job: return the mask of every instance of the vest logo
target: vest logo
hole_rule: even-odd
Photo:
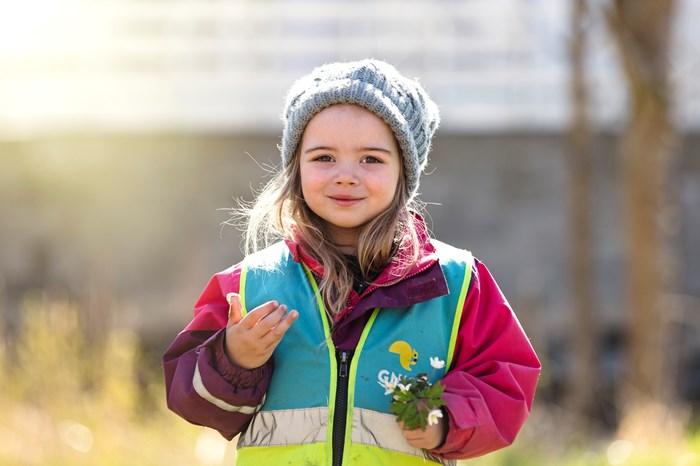
[[[411,371],[411,366],[416,365],[418,360],[419,354],[416,350],[412,348],[410,344],[405,341],[401,340],[397,340],[391,344],[389,348],[389,352],[399,355],[399,361],[402,367],[407,371]]]

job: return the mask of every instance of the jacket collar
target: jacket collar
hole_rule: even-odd
[[[417,227],[419,246],[419,253],[416,261],[407,272],[403,273],[402,259],[406,258],[406,247],[401,245],[390,262],[380,273],[372,284],[360,295],[353,291],[348,302],[348,308],[336,317],[337,321],[349,313],[356,315],[362,313],[369,309],[377,307],[408,307],[414,304],[448,294],[448,289],[446,279],[439,264],[436,250],[430,239],[424,220],[420,215],[414,214]],[[311,256],[303,243],[291,239],[285,241],[295,261],[303,263],[317,276],[323,276],[323,266]],[[405,245],[407,238],[403,238],[400,244]]]
[[[419,215],[414,213],[417,229],[419,245],[418,259],[405,274],[402,265],[407,255],[407,237],[402,238],[399,248],[392,258],[389,264],[382,270],[372,284],[377,287],[383,287],[392,285],[405,279],[418,274],[428,269],[438,260],[435,248],[431,242],[424,219]],[[285,239],[286,244],[295,261],[305,264],[316,276],[321,277],[324,273],[323,266],[309,253],[306,244],[296,239]]]

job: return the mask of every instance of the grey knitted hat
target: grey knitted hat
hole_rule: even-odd
[[[427,163],[432,138],[439,124],[438,108],[418,82],[403,76],[390,64],[376,59],[366,59],[361,61],[332,63],[317,67],[309,74],[297,80],[289,89],[283,115],[284,128],[280,150],[284,167],[289,164],[301,139],[304,129],[313,116],[328,106],[343,103],[357,104],[371,111],[383,119],[393,131],[402,152],[409,198],[413,198],[417,192],[420,175]]]

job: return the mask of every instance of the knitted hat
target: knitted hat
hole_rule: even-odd
[[[390,64],[374,59],[366,59],[361,61],[332,63],[317,67],[309,74],[297,80],[288,91],[283,116],[284,128],[280,150],[284,167],[290,163],[306,126],[313,116],[328,106],[343,103],[356,104],[365,108],[382,118],[393,131],[402,152],[409,198],[413,198],[417,192],[420,174],[426,166],[432,138],[439,124],[439,114],[437,106],[418,82],[403,76]]]

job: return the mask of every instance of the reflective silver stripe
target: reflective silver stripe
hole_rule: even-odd
[[[325,442],[327,438],[328,408],[324,407],[281,410],[260,411],[252,419],[246,431],[242,433],[238,441],[238,448],[298,445]],[[446,460],[428,455],[424,450],[415,448],[409,445],[403,436],[394,415],[366,409],[355,408],[353,412],[351,442],[355,444],[365,445],[414,456],[446,465],[456,465],[456,461]]]
[[[352,442],[372,446],[416,456],[423,457],[423,451],[409,445],[403,436],[397,423],[395,415],[366,409],[356,408],[353,411],[352,428]]]
[[[208,401],[223,410],[231,412],[238,412],[244,414],[252,414],[259,410],[262,405],[256,406],[238,406],[232,405],[221,399],[214,397],[206,388],[203,383],[197,362],[194,372],[193,381],[193,387],[196,393],[202,398]],[[264,397],[263,402],[264,404]]]
[[[396,415],[360,408],[353,408],[352,433],[351,439],[353,443],[377,447],[388,450],[415,456],[447,465],[454,465],[456,462],[435,457],[428,455],[424,450],[415,448],[408,444],[401,431],[396,421]]]
[[[260,411],[254,416],[245,432],[242,433],[238,441],[238,447],[259,446],[299,445],[326,441],[327,435],[328,415],[329,411],[327,407],[291,409],[284,410]]]

